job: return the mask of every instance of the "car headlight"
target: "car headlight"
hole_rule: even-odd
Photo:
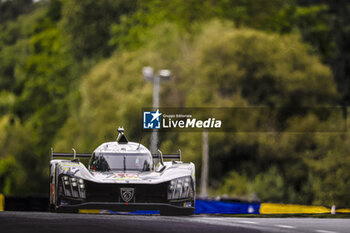
[[[168,195],[167,193],[168,200],[177,199],[183,199],[188,198],[193,196],[192,181],[190,177],[181,177],[183,178],[178,178],[170,181],[168,185]]]
[[[84,180],[80,178],[72,177],[71,177],[67,175],[63,175],[62,177],[61,175],[61,180],[63,191],[63,193],[65,197],[80,198],[86,198],[85,187]]]

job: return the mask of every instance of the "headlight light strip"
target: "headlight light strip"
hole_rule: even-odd
[[[63,189],[64,194],[66,197],[81,198],[86,198],[84,180],[80,178],[72,177],[71,177],[67,175],[62,175],[61,178]]]
[[[170,181],[168,185],[168,200],[178,199],[182,199],[189,198],[192,190],[192,182],[190,177],[181,177],[183,178],[178,178]]]

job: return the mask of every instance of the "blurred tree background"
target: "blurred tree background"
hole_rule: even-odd
[[[49,149],[68,151],[73,147],[82,152],[89,152],[102,142],[115,140],[117,126],[125,126],[129,139],[140,140],[148,146],[150,135],[139,130],[141,107],[152,106],[152,84],[143,81],[141,70],[143,66],[152,66],[156,69],[167,68],[172,70],[174,77],[169,83],[162,84],[160,105],[170,107],[247,107],[258,106],[281,107],[348,106],[350,101],[350,5],[347,1],[281,0],[115,0],[84,1],[72,0],[0,0],[0,192],[7,195],[48,194]],[[311,129],[335,121],[330,117],[320,117],[311,111],[302,114],[281,112],[274,117],[284,128],[266,133],[210,133],[210,194],[253,199],[256,195],[261,201],[350,206],[350,147],[350,136],[345,132],[306,133]],[[182,149],[185,161],[194,161],[199,175],[201,164],[201,133],[162,133],[160,148],[164,151],[173,152]],[[248,123],[254,126],[267,119],[267,116],[251,116]]]

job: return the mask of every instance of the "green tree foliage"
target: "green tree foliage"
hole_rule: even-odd
[[[293,106],[310,106],[336,103],[337,94],[330,69],[319,63],[318,57],[310,56],[307,48],[296,35],[280,36],[274,34],[268,35],[262,32],[244,29],[240,30],[233,30],[214,21],[213,24],[206,26],[198,40],[200,40],[194,60],[198,66],[196,75],[200,77],[196,90],[200,91],[210,86],[212,90],[211,95],[216,94],[209,101],[216,104],[219,98],[231,99],[237,92],[252,105]]]
[[[254,185],[254,192],[255,190],[257,196],[262,200],[260,201],[275,202],[281,202],[285,201],[284,199],[285,187],[284,180],[280,173],[278,171],[276,167],[271,167],[267,172],[258,174],[255,178],[253,183]],[[267,191],[266,189],[268,189],[268,193]]]
[[[341,205],[346,206],[350,205],[350,199],[346,194],[350,189],[349,183],[347,181],[349,177],[348,169],[350,164],[349,149],[347,146],[340,146],[349,142],[349,135],[341,133],[337,135],[315,135],[314,140],[317,144],[319,146],[312,151],[309,149],[304,152],[304,159],[310,170],[312,182],[309,184],[313,194],[314,203],[319,204],[324,203],[330,205]]]
[[[312,49],[321,56],[322,61],[331,66],[344,102],[348,99],[347,95],[348,85],[347,79],[348,69],[347,55],[348,51],[346,44],[348,34],[348,8],[348,3],[344,1],[333,3],[326,1],[313,2],[307,1],[295,1],[275,0],[271,1],[261,0],[228,1],[228,0],[215,1],[211,0],[199,1],[158,1],[160,0],[144,1],[140,0],[136,11],[132,14],[122,15],[120,23],[114,23],[111,28],[111,38],[109,43],[121,49],[135,49],[144,45],[148,38],[148,29],[153,27],[160,22],[169,21],[176,23],[183,29],[191,32],[195,31],[199,22],[203,22],[213,18],[218,18],[231,21],[238,27],[249,27],[261,30],[282,33],[289,33],[297,30],[301,32],[303,40],[312,45]]]
[[[74,0],[70,1],[64,1],[62,15],[63,13],[61,25],[63,31],[68,38],[67,42],[68,42],[67,46],[77,60],[82,60],[88,58],[110,55],[111,48],[108,44],[110,37],[110,27],[112,23],[118,23],[121,14],[126,14],[134,10],[136,1],[134,0],[100,0],[102,1],[89,0],[85,1]]]
[[[0,192],[10,195],[11,194],[21,195],[24,193],[29,193],[35,190],[34,193],[38,193],[42,190],[41,186],[41,182],[45,182],[43,175],[44,172],[43,167],[45,165],[44,161],[40,161],[39,157],[34,154],[36,136],[32,132],[21,125],[19,119],[11,115],[5,115],[0,118],[0,127],[1,133],[0,135],[1,141],[0,145],[2,149],[0,155]]]
[[[301,0],[296,2],[300,5],[300,10],[298,11],[299,19],[296,23],[303,33],[305,40],[312,44],[320,53],[324,62],[331,66],[333,72],[338,86],[338,89],[342,97],[342,103],[348,105],[350,100],[349,83],[350,64],[349,59],[349,47],[347,41],[349,40],[350,32],[349,26],[350,18],[350,2],[345,0],[337,1],[313,1],[311,0],[307,1]]]
[[[102,62],[93,69],[84,79],[82,86],[82,102],[81,109],[78,116],[72,116],[62,130],[62,140],[66,143],[58,142],[57,148],[67,148],[67,146],[76,146],[79,148],[90,151],[103,142],[110,140],[115,140],[117,134],[116,130],[118,126],[124,126],[128,132],[128,137],[133,138],[139,138],[140,132],[139,124],[133,122],[140,122],[141,108],[148,105],[151,101],[151,92],[150,84],[144,83],[140,74],[140,70],[146,63],[148,57],[139,58],[140,53],[134,54],[130,54],[119,54],[108,60]],[[72,126],[77,132],[78,138],[74,134],[70,135]]]
[[[338,85],[338,88],[342,96],[343,103],[348,105],[350,101],[350,83],[349,79],[350,69],[350,47],[348,42],[350,37],[350,29],[349,25],[350,19],[350,2],[343,0],[339,2],[329,2],[329,6],[330,16],[334,19],[332,22],[332,28],[331,32],[332,38],[332,43],[335,47],[334,56],[326,62],[331,65],[333,71]]]
[[[22,82],[21,77],[18,72],[24,64],[29,52],[29,39],[32,34],[33,36],[33,25],[39,18],[43,17],[44,12],[41,8],[29,15],[23,15],[19,16],[17,20],[8,22],[0,26],[0,73],[1,77],[0,82],[0,91],[4,90],[9,91],[16,91],[18,85]]]
[[[16,19],[19,15],[30,12],[34,8],[33,5],[33,1],[31,0],[7,0],[3,1],[0,1],[0,13],[1,11],[0,20],[1,25],[7,21]]]
[[[49,15],[53,5],[49,4],[40,6],[31,14],[23,15],[14,21],[10,21],[5,25],[12,30],[2,30],[0,34],[2,49],[0,53],[0,58],[5,62],[0,65],[1,77],[0,81],[1,105],[1,116],[6,117],[8,113],[14,114],[9,122],[16,122],[15,127],[10,127],[10,131],[19,132],[17,136],[10,134],[2,147],[5,153],[1,154],[1,158],[10,162],[12,157],[18,162],[16,170],[20,170],[18,178],[25,182],[35,177],[33,184],[27,186],[17,182],[12,182],[11,187],[6,189],[10,193],[30,193],[33,189],[35,193],[45,192],[46,188],[42,184],[46,183],[47,175],[48,150],[58,128],[63,124],[67,116],[67,97],[69,93],[71,79],[68,68],[71,56],[64,48],[61,34],[56,25],[57,16],[53,17]],[[8,147],[18,149],[11,151],[3,148]]]
[[[249,198],[249,195],[252,193],[249,181],[248,181],[247,177],[236,172],[232,171],[223,179],[223,183],[219,185],[217,191],[220,195],[225,194],[223,195],[228,194],[231,196],[233,195],[239,197],[244,197]]]
[[[233,21],[237,27],[247,26],[259,29],[270,30],[281,27],[275,25],[280,21],[286,22],[287,17],[280,17],[281,12],[287,11],[290,7],[289,1],[281,0],[263,0],[255,1],[251,0],[233,1],[223,0],[219,1],[215,0],[206,0],[202,1],[192,0],[185,1],[177,0],[168,0],[164,1],[158,0],[139,0],[137,10],[132,14],[126,14],[121,17],[121,22],[113,24],[111,28],[111,37],[110,44],[116,46],[121,49],[135,49],[140,47],[145,44],[148,39],[148,30],[161,22],[168,21],[172,22],[178,25],[181,30],[192,32],[196,30],[198,23],[206,21],[215,18]],[[276,17],[282,18],[276,21]]]

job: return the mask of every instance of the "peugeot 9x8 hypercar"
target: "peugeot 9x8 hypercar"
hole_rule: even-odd
[[[124,134],[124,128],[118,128],[119,135],[116,141],[103,143],[91,154],[78,154],[73,148],[73,153],[55,153],[51,148],[50,175],[50,210],[60,212],[76,212],[80,209],[99,209],[124,212],[130,212],[138,210],[159,210],[161,215],[190,215],[194,213],[195,199],[195,167],[193,163],[181,163],[181,151],[177,154],[163,154],[158,150],[159,154],[152,154],[146,147],[139,143],[129,142]],[[91,158],[87,167],[79,161],[79,158]],[[64,159],[68,157],[72,160]]]

